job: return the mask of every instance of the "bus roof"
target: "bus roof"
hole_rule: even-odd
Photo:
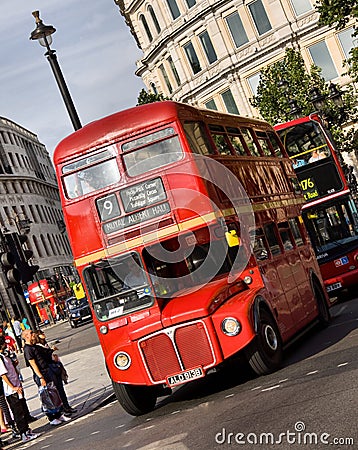
[[[89,123],[82,128],[63,139],[57,146],[54,153],[54,163],[56,165],[66,160],[72,156],[79,156],[85,153],[90,148],[100,148],[115,142],[123,136],[134,135],[147,129],[152,129],[157,125],[158,127],[173,120],[178,117],[183,117],[194,120],[206,119],[211,121],[220,120],[220,118],[224,118],[232,117],[233,121],[233,126],[240,124],[244,126],[248,119],[239,116],[206,109],[199,109],[183,103],[168,101],[162,101],[138,106],[127,109]],[[267,127],[269,125],[262,120],[250,118],[250,123],[255,123],[259,126]]]
[[[293,119],[293,120],[281,123],[278,123],[274,125],[274,129],[278,131],[282,129],[285,129],[299,124],[308,122],[312,120],[318,122],[316,121],[320,122],[320,119],[318,115],[319,114],[313,113],[308,116],[301,117],[297,119]]]

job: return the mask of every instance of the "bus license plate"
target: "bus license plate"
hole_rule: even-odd
[[[338,289],[342,287],[342,284],[339,282],[332,284],[327,286],[326,288],[327,292],[330,292],[334,290]]]
[[[167,381],[168,385],[173,386],[181,384],[186,382],[189,381],[203,377],[204,375],[203,371],[201,367],[200,367],[193,369],[183,372],[167,377]]]

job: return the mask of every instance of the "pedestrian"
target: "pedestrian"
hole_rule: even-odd
[[[52,353],[52,358],[54,362],[57,366],[61,372],[61,376],[62,380],[65,384],[68,384],[68,374],[62,362],[56,353]],[[37,345],[41,346],[45,348],[50,349],[54,352],[55,351],[59,348],[53,345],[51,347],[46,340],[46,337],[43,331],[40,330],[35,332],[35,333],[37,337]]]
[[[22,340],[21,335],[22,331],[23,331],[21,327],[21,323],[17,317],[13,317],[12,322],[16,340],[19,351],[22,352]]]
[[[64,414],[60,412],[54,414],[46,413],[47,416],[51,425],[58,425],[71,419],[65,415],[77,412],[78,411],[70,406],[66,395],[61,377],[50,368],[54,361],[52,357],[53,351],[37,345],[37,338],[35,333],[31,330],[24,330],[22,333],[22,337],[25,343],[24,348],[24,355],[26,363],[30,366],[33,372],[33,377],[35,382],[38,387],[45,387],[49,382],[53,382],[57,389],[63,403],[63,408]]]
[[[5,340],[7,347],[11,352],[16,353],[18,349],[17,348],[16,342],[14,338],[13,338],[9,335],[5,334],[2,328],[0,328],[0,336],[2,336],[6,339]]]
[[[37,438],[40,434],[33,433],[29,427],[28,416],[28,410],[24,396],[23,388],[17,371],[13,364],[12,360],[6,355],[6,344],[5,339],[2,335],[0,338],[0,375],[2,378],[2,383],[6,399],[12,412],[18,430],[24,443]]]

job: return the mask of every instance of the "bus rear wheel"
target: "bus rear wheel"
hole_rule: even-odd
[[[125,411],[131,415],[136,416],[142,415],[152,411],[155,406],[157,398],[155,387],[145,386],[126,385],[112,381],[113,388],[117,399]]]
[[[257,333],[255,338],[246,350],[246,356],[249,364],[256,374],[263,375],[273,372],[279,368],[282,361],[283,349],[282,342],[279,330],[275,321],[270,314],[265,310],[261,309]]]

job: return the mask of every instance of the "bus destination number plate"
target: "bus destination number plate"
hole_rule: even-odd
[[[200,378],[204,376],[204,373],[201,367],[200,367],[186,371],[167,377],[167,382],[169,386],[175,386],[186,382],[189,381]]]

